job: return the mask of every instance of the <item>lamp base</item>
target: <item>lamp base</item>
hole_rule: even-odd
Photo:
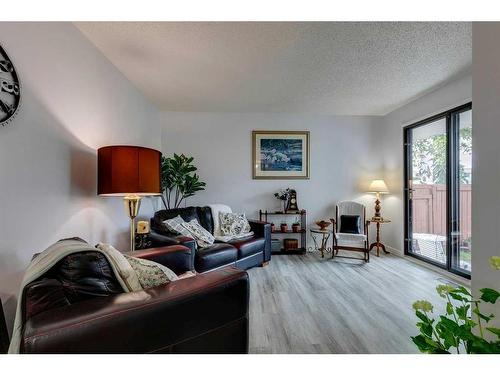
[[[373,217],[372,218],[373,221],[382,221],[383,219],[380,213],[381,207],[380,202],[381,204],[379,192],[378,194],[377,192],[375,203],[375,212]]]
[[[125,210],[130,219],[130,250],[135,252],[135,218],[137,217],[140,207],[141,197],[136,195],[128,195],[123,198]]]

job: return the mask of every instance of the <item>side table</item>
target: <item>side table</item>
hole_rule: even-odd
[[[331,231],[333,230],[325,229],[324,230],[318,229],[310,229],[311,236],[314,242],[315,246],[315,250],[319,250],[321,253],[321,257],[324,258],[324,252],[328,252],[327,245],[328,240],[333,232]],[[318,244],[318,240],[316,235],[321,235],[321,242],[319,246]]]
[[[368,220],[369,222],[376,223],[376,242],[372,243],[369,248],[369,252],[370,251],[375,247],[377,248],[377,255],[379,258],[380,249],[381,249],[385,252],[383,253],[389,254],[384,244],[380,242],[380,228],[381,224],[390,223],[391,221],[392,220],[383,219],[381,220]]]

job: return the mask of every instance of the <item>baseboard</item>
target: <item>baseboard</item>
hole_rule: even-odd
[[[402,250],[398,249],[388,246],[386,246],[389,251],[393,254],[404,259],[431,270],[455,282],[457,282],[465,286],[470,288],[471,284],[471,280],[468,279],[447,271],[433,265],[420,260],[416,258],[410,256],[406,256]]]
[[[404,256],[404,252],[399,249],[386,245],[387,250],[392,254],[397,255],[402,257]]]

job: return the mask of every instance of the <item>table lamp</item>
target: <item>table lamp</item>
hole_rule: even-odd
[[[142,147],[132,146],[109,146],[98,149],[98,195],[103,196],[123,196],[125,209],[130,219],[130,247],[131,251],[135,251],[135,219],[139,211],[142,196],[161,195],[160,179],[161,153],[156,150]]]
[[[375,208],[375,213],[373,217],[372,216],[372,220],[376,221],[377,220],[383,220],[383,219],[380,213],[381,207],[380,194],[386,194],[390,193],[385,182],[381,179],[377,179],[372,181],[369,187],[369,193],[375,193],[376,195]]]

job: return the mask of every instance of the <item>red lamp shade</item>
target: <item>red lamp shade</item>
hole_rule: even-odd
[[[160,180],[161,152],[156,150],[142,147],[132,146],[109,146],[98,149],[98,194],[106,196],[147,195],[158,195],[161,193]]]

